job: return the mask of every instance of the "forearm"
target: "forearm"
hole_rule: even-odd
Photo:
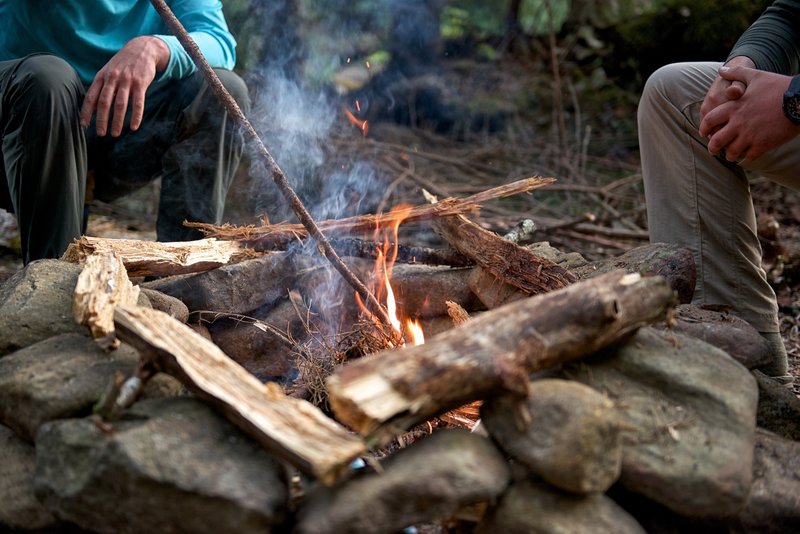
[[[728,57],[728,61],[738,57],[744,56],[751,59],[756,69],[790,75],[800,73],[800,0],[777,0],[742,34]]]

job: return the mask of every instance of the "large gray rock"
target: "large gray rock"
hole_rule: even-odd
[[[42,423],[58,419],[88,415],[116,372],[127,376],[134,372],[140,359],[137,351],[125,344],[115,351],[105,352],[90,338],[80,334],[73,333],[59,335],[32,345],[0,359],[0,420],[25,439],[32,441]],[[166,375],[160,374],[145,389],[145,396],[155,397],[177,395],[180,390],[180,383]]]
[[[13,530],[32,530],[56,527],[58,522],[41,504],[34,496],[33,485],[33,478],[35,466],[35,452],[33,446],[24,442],[8,428],[0,425],[0,531]]]
[[[782,384],[758,371],[754,371],[753,374],[757,381],[759,389],[759,396],[757,416],[757,425],[789,440],[800,441],[800,399],[793,392]]]
[[[609,395],[616,403],[623,421],[632,428],[631,443],[624,448],[621,484],[688,517],[733,517],[742,508],[749,492],[752,479],[753,446],[758,390],[753,376],[741,365],[723,351],[696,339],[645,328],[622,346],[604,351],[566,369],[566,374]]]
[[[36,495],[55,516],[91,530],[111,533],[138,532],[267,532],[284,519],[287,491],[279,466],[267,452],[200,401],[190,398],[175,398],[139,402],[133,406],[125,418],[115,421],[111,431],[103,431],[88,418],[57,421],[43,425],[36,439],[37,463],[34,481]]]
[[[606,397],[588,386],[575,382],[553,379],[543,379],[530,383],[530,395],[525,403],[505,397],[488,400],[481,409],[481,420],[490,434],[507,453],[524,465],[533,473],[559,488],[576,493],[603,493],[620,477],[622,461],[622,433],[613,403]],[[528,425],[520,426],[521,411],[527,411]]]
[[[747,503],[739,518],[739,523],[734,530],[745,532],[776,533],[800,532],[800,442],[787,440],[769,432],[759,429],[756,435],[754,466],[754,480]]]
[[[676,307],[674,323],[668,326],[664,322],[654,327],[661,329],[668,329],[672,332],[697,338],[723,350],[750,370],[770,362],[772,358],[768,343],[752,325],[726,311],[721,311],[706,309],[690,304],[684,304]]]
[[[361,475],[330,488],[319,488],[311,494],[299,512],[296,533],[356,532],[361,533],[394,533],[409,525],[449,516],[463,506],[493,499],[503,491],[509,482],[509,467],[502,456],[489,440],[462,430],[442,430],[391,456],[386,462],[382,473],[370,473]]]
[[[497,504],[489,509],[477,528],[478,534],[565,534],[582,533],[605,534],[644,534],[644,530],[635,519],[608,497],[602,494],[596,494],[584,496],[564,492],[542,483],[529,480],[514,484],[504,493]]]
[[[0,290],[0,356],[7,354],[58,334],[65,333],[87,333],[86,327],[77,324],[73,316],[72,307],[73,293],[81,269],[79,265],[57,260],[39,260],[30,263],[5,283]]]
[[[47,259],[32,262],[0,286],[0,357],[48,338],[64,333],[88,333],[87,327],[80,325],[75,321],[72,309],[74,291],[82,266],[64,261]],[[138,305],[150,307],[149,301],[145,295],[140,294]]]
[[[226,313],[245,314],[286,295],[287,290],[293,286],[295,272],[291,255],[284,253],[274,253],[257,258],[224,266],[202,273],[186,276],[171,277],[144,283],[142,287],[153,289],[183,301],[190,311],[202,310]]]

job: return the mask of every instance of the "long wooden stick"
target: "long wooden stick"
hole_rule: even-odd
[[[204,76],[213,91],[227,111],[244,130],[250,141],[254,143],[263,162],[269,170],[272,178],[300,221],[320,246],[321,252],[332,264],[368,305],[372,312],[378,315],[386,325],[391,325],[387,312],[363,283],[343,263],[297,195],[289,183],[285,175],[272,156],[249,121],[206,60],[197,45],[163,0],[150,0],[152,4],[170,30],[177,38]]]

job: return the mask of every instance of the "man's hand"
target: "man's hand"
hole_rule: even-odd
[[[730,161],[753,161],[769,150],[780,146],[800,133],[800,126],[792,124],[784,115],[782,109],[783,95],[791,81],[791,77],[744,67],[721,67],[720,76],[729,82],[740,82],[747,88],[738,98],[721,103],[709,111],[702,119],[699,131],[700,135],[709,137],[708,151],[717,156],[724,148],[724,156]]]
[[[80,115],[81,123],[84,128],[88,126],[92,117],[96,112],[96,131],[99,136],[104,136],[107,132],[112,109],[111,135],[116,137],[121,134],[126,113],[130,101],[132,108],[130,128],[133,132],[140,127],[143,115],[146,90],[155,78],[157,72],[166,68],[169,58],[169,48],[161,39],[150,36],[141,36],[131,40],[97,73],[93,82],[87,91]]]
[[[724,103],[732,100],[736,100],[743,95],[746,87],[741,81],[731,81],[726,79],[721,76],[717,76],[708,91],[700,109],[701,116],[701,120],[712,110]],[[745,56],[737,56],[726,63],[725,66],[730,67],[742,67],[755,68],[754,62],[749,58]]]

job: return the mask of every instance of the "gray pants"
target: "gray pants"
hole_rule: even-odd
[[[180,241],[202,237],[195,231],[182,226],[184,220],[220,224],[228,189],[240,160],[243,148],[242,134],[217,101],[199,73],[183,80],[154,85],[148,90],[142,126],[136,133],[125,129],[120,137],[97,137],[93,123],[85,130],[79,126],[79,111],[86,91],[74,70],[65,61],[50,55],[34,55],[17,60],[0,62],[0,128],[3,164],[0,169],[0,206],[15,213],[20,231],[24,262],[61,255],[71,241],[81,235],[87,171],[92,171],[94,178],[93,198],[107,201],[131,192],[157,178],[162,180],[157,222],[157,236],[160,241]],[[221,69],[216,72],[246,114],[250,104],[246,86],[235,73]]]
[[[694,298],[694,303],[730,305],[735,313],[762,332],[779,332],[775,295],[761,267],[761,250],[756,231],[756,220],[746,171],[752,171],[771,180],[794,189],[800,188],[800,137],[742,166],[708,154],[707,140],[698,135],[700,106],[708,89],[716,76],[720,63],[682,63],[663,67],[650,77],[643,92],[638,112],[640,147],[651,242],[679,243],[693,252],[698,269],[698,277]]]

